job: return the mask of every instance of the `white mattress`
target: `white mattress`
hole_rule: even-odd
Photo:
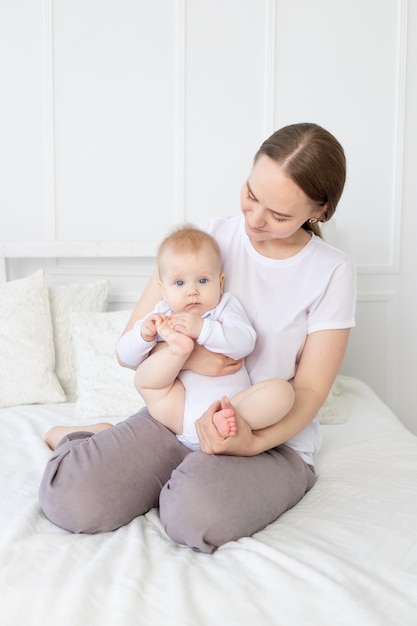
[[[71,404],[21,407],[0,410],[0,623],[4,626],[195,626],[230,625],[341,626],[417,626],[417,440],[363,382],[341,376],[337,404],[348,420],[345,424],[323,426],[324,443],[316,462],[318,480],[314,488],[297,506],[259,534],[227,544],[210,556],[174,544],[165,534],[155,509],[115,532],[98,535],[73,535],[54,526],[43,516],[37,501],[37,488],[50,451],[43,442],[43,434],[52,424],[73,422]]]

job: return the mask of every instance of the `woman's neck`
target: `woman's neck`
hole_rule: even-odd
[[[257,252],[263,256],[273,259],[286,259],[296,255],[306,246],[311,239],[311,233],[301,228],[291,236],[284,239],[274,239],[261,242],[254,242],[251,240],[252,245]]]

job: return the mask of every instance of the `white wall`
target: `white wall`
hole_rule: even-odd
[[[413,431],[417,432],[417,413],[414,395],[414,355],[417,351],[417,307],[414,233],[417,225],[414,201],[416,196],[417,128],[414,114],[417,106],[417,4],[415,0],[122,0],[0,0],[0,113],[0,256],[13,257],[7,263],[8,278],[16,278],[42,264],[49,266],[57,282],[77,276],[85,280],[94,275],[111,275],[114,307],[134,299],[151,271],[156,244],[172,224],[185,220],[199,222],[213,215],[239,212],[239,191],[259,143],[278,126],[298,121],[315,121],[332,131],[345,146],[349,168],[347,188],[327,237],[354,257],[358,270],[358,316],[343,371],[366,380]],[[43,259],[51,255],[73,257],[54,262]]]

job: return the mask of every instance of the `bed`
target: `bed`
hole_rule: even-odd
[[[216,624],[234,625],[337,626],[415,626],[417,622],[417,440],[364,382],[352,377],[339,375],[320,414],[324,440],[316,461],[317,483],[298,505],[257,535],[226,544],[210,556],[174,544],[165,534],[155,509],[114,532],[94,535],[73,535],[51,524],[41,512],[36,495],[43,470],[51,452],[44,442],[45,430],[58,423],[81,424],[87,420],[119,422],[142,405],[132,386],[132,374],[114,364],[114,343],[129,314],[129,310],[107,311],[108,284],[105,280],[87,285],[48,286],[42,270],[32,275],[0,285],[0,498],[0,623],[4,626],[66,626],[210,626]]]

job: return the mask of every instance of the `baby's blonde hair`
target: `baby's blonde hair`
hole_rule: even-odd
[[[157,258],[159,268],[160,266],[162,254],[166,251],[181,252],[198,252],[205,244],[211,247],[219,262],[219,269],[221,269],[221,253],[220,248],[216,240],[210,235],[191,224],[185,224],[169,233],[167,237],[162,241],[158,249]]]

